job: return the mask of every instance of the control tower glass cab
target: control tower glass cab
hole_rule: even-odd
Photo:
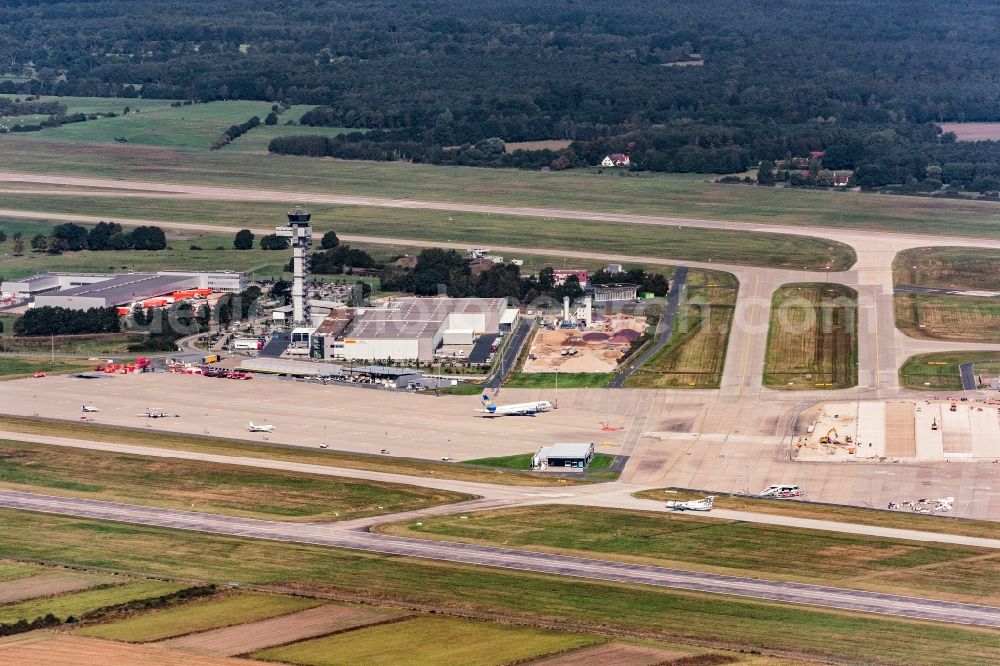
[[[311,245],[311,213],[297,206],[287,214],[288,222],[286,226],[276,227],[275,232],[278,236],[288,238],[293,252],[293,280],[291,292],[293,311],[293,323],[298,324],[309,324],[310,316],[306,283],[311,267],[310,257]]]

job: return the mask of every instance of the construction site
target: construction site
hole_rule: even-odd
[[[623,357],[631,350],[633,345],[646,331],[649,325],[648,317],[622,313],[604,314],[594,311],[592,297],[588,296],[581,307],[572,310],[568,298],[564,300],[561,318],[549,318],[543,319],[530,344],[528,356],[523,367],[524,373],[545,373],[556,372],[579,373],[604,373],[614,371]]]
[[[799,435],[794,441],[795,458],[799,461],[854,461],[871,462],[894,461],[929,461],[1000,460],[1000,399],[936,399],[925,400],[851,401],[822,403],[803,412],[799,420]]]

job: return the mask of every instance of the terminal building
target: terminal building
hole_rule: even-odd
[[[498,334],[502,321],[508,324],[514,320],[514,315],[509,314],[506,298],[418,298],[409,297],[395,300],[382,308],[345,309],[332,311],[312,335],[310,355],[314,358],[349,361],[431,361],[441,345],[470,346],[481,336]]]
[[[160,271],[155,273],[97,274],[48,272],[17,280],[6,280],[0,287],[4,298],[31,302],[37,307],[51,306],[79,310],[133,305],[158,297],[199,289],[223,292],[239,292],[247,287],[246,273],[224,271],[206,272]]]

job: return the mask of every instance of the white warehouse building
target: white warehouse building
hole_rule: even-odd
[[[322,358],[349,361],[431,361],[440,344],[471,344],[476,336],[498,333],[500,321],[507,309],[506,298],[402,298],[393,301],[383,308],[357,309],[348,324],[341,313],[327,325],[321,325],[314,335],[312,347]]]

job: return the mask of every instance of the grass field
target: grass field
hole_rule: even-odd
[[[1000,343],[1000,299],[920,293],[894,293],[894,309],[897,328],[909,336],[916,338],[970,342]]]
[[[1000,250],[993,249],[940,247],[924,247],[905,250],[898,253],[893,261],[894,283],[907,285],[964,290],[1000,290]]]
[[[147,457],[0,440],[0,486],[13,489],[177,508],[258,518],[300,521],[330,521],[423,508],[468,499],[465,495],[414,486],[408,487],[376,482],[358,481],[343,478],[247,468],[231,465]],[[82,469],[88,469],[85,479],[78,472]]]
[[[1000,210],[991,202],[946,200],[849,192],[804,191],[793,188],[761,188],[714,184],[703,176],[688,174],[658,174],[652,179],[585,170],[545,173],[523,171],[316,159],[301,157],[258,155],[223,151],[207,152],[178,151],[134,145],[95,145],[49,140],[42,131],[36,136],[1,136],[0,169],[19,171],[187,183],[324,192],[334,189],[340,193],[465,202],[544,206],[596,211],[659,214],[777,224],[817,226],[1000,238]]]
[[[275,137],[317,135],[333,138],[341,134],[362,131],[358,129],[335,127],[314,127],[302,125],[288,125],[280,124],[289,119],[297,119],[297,116],[291,116],[291,111],[286,111],[279,119],[279,124],[272,126],[262,124],[248,132],[221,150],[228,152],[261,153],[267,152],[269,142]]]
[[[13,339],[7,336],[1,340],[4,351],[35,356],[41,358],[51,353],[75,356],[97,357],[118,356],[126,354],[128,345],[141,339],[141,335],[109,334],[101,334],[92,336],[58,336],[51,339],[45,336]],[[95,362],[88,362],[85,369],[93,369]]]
[[[230,126],[240,124],[257,115],[262,122],[272,106],[265,102],[241,101],[222,101],[170,108],[170,100],[129,100],[121,99],[104,101],[99,98],[54,98],[67,104],[69,113],[111,111],[121,114],[127,105],[131,113],[113,118],[101,118],[42,130],[37,138],[46,141],[86,144],[116,145],[115,137],[126,136],[129,145],[161,147],[182,150],[208,150],[212,143]]]
[[[763,380],[764,385],[775,388],[805,390],[817,388],[845,388],[857,385],[857,293],[844,285],[802,283],[784,285],[776,291],[773,296]]]
[[[3,582],[23,578],[41,573],[43,569],[32,565],[16,562],[0,561],[0,582]]]
[[[135,600],[151,599],[178,591],[186,586],[181,584],[157,581],[136,581],[124,584],[54,597],[33,600],[0,606],[0,624],[16,622],[21,619],[31,620],[50,613],[63,620],[70,616],[78,617],[94,610]]]
[[[563,623],[614,633],[628,632],[652,639],[681,639],[707,645],[735,645],[842,661],[941,665],[993,666],[1000,644],[1000,634],[961,627],[800,608],[717,596],[586,581],[369,554],[302,545],[260,541],[16,511],[1,510],[4,537],[0,542],[0,557],[15,557],[147,572],[199,580],[294,585],[297,589],[427,607],[445,612]]]
[[[428,538],[605,557],[668,566],[694,567],[704,570],[883,590],[894,589],[896,593],[921,594],[924,590],[919,580],[909,580],[905,590],[893,574],[919,570],[932,582],[938,570],[947,570],[952,564],[975,557],[976,564],[967,570],[969,578],[960,582],[951,577],[954,594],[976,603],[1000,604],[1000,596],[995,587],[978,583],[1000,578],[1000,555],[985,549],[860,536],[661,513],[562,506],[540,506],[471,513],[461,520],[456,516],[424,517],[420,522],[379,526],[378,531]]]
[[[854,523],[866,525],[987,538],[995,538],[997,526],[994,521],[959,519],[947,517],[895,512],[857,507],[823,504],[804,501],[777,501],[744,496],[718,495],[714,505],[719,508],[812,519]],[[681,490],[669,491],[658,489],[637,492],[636,497],[658,501],[698,499],[705,497],[703,493]]]
[[[311,207],[317,231],[334,228],[338,233],[450,242],[468,242],[470,247],[489,243],[531,248],[625,254],[666,259],[682,259],[780,267],[843,270],[855,263],[854,251],[844,244],[820,238],[774,233],[756,233],[749,235],[736,231],[547,218],[470,213],[317,204]],[[181,197],[114,197],[43,193],[12,193],[3,195],[2,208],[44,213],[74,214],[123,219],[259,227],[283,220],[288,205],[264,202],[206,201]]]
[[[975,373],[983,378],[985,384],[1000,376],[1000,352],[980,351],[937,353],[920,355],[911,357],[904,363],[899,372],[901,385],[907,388],[933,390],[961,390],[963,386],[961,380],[959,366],[964,363],[974,362]]]
[[[420,617],[401,622],[359,629],[354,631],[255,652],[254,657],[310,666],[351,666],[355,664],[406,664],[414,666],[433,666],[443,664],[460,664],[464,666],[501,666],[602,642],[598,637],[526,627],[516,627],[446,618]]]
[[[526,373],[514,372],[502,385],[511,388],[603,388],[613,379],[614,375],[610,373]]]
[[[42,371],[48,374],[54,374],[94,370],[94,362],[68,360],[61,358],[56,359],[6,356],[0,356],[0,380],[6,380],[30,377],[36,372]]]
[[[196,435],[152,432],[144,429],[119,427],[93,423],[83,425],[61,420],[0,415],[0,428],[10,431],[75,438],[90,441],[112,442],[181,450],[200,451],[223,455],[246,456],[358,469],[366,469],[420,477],[426,476],[512,485],[535,486],[562,485],[573,482],[539,475],[439,462],[394,457],[390,460],[382,456],[358,454],[329,450],[324,451],[257,444],[243,440],[233,440]]]
[[[719,388],[735,307],[737,292],[735,287],[707,287],[693,286],[685,290],[678,310],[669,344],[626,381],[626,387],[645,388]]]
[[[181,635],[261,620],[315,607],[323,603],[318,599],[248,592],[232,594],[227,596],[197,601],[161,610],[152,611],[111,623],[94,625],[78,630],[79,634],[104,639],[131,642],[144,642],[160,640]]]

